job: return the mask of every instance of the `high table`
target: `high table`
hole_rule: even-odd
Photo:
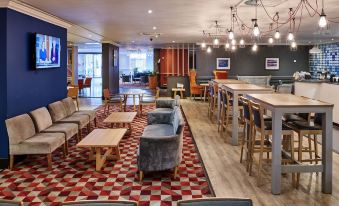
[[[292,172],[322,172],[322,193],[332,193],[332,134],[333,122],[332,111],[334,105],[320,101],[311,99],[305,97],[301,97],[290,94],[276,94],[248,94],[247,97],[260,104],[266,109],[272,111],[272,128],[273,132],[272,137],[272,185],[271,192],[274,194],[280,194],[281,190],[281,173]],[[281,145],[282,117],[284,113],[322,113],[322,165],[281,165]]]
[[[239,130],[238,121],[238,110],[239,112],[238,103],[238,99],[239,95],[241,95],[253,93],[272,93],[273,89],[265,87],[258,86],[253,84],[223,84],[222,86],[229,92],[233,94],[233,99],[232,116],[233,114],[232,123],[232,145],[238,145],[238,128]],[[219,88],[218,95],[218,121],[220,117],[220,90]]]

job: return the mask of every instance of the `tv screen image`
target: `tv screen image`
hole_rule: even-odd
[[[60,38],[55,37],[41,34],[36,34],[36,40],[35,38],[36,43],[35,47],[36,49],[35,53],[36,59],[36,69],[54,68],[59,67],[60,67],[60,52],[61,48],[60,43]]]

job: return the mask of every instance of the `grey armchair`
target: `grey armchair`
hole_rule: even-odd
[[[153,115],[149,113],[149,118],[151,115],[152,119],[147,120],[149,125],[145,127],[144,131],[140,139],[140,144],[138,154],[138,168],[140,172],[140,181],[142,181],[145,172],[156,171],[161,171],[170,169],[174,169],[174,179],[177,173],[178,167],[182,159],[183,136],[184,124],[180,109],[177,107],[171,112],[171,118],[163,118],[163,115]]]

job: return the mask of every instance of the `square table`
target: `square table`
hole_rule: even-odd
[[[135,113],[136,109],[136,97],[137,95],[139,100],[141,94],[143,94],[143,92],[139,91],[134,91],[133,90],[129,91],[120,93],[119,94],[124,96],[125,101],[126,99],[126,105],[127,103],[128,96],[132,96],[133,98],[133,110]]]
[[[253,84],[223,84],[222,87],[223,87],[229,92],[233,94],[233,103],[232,112],[233,116],[232,121],[232,145],[238,145],[238,128],[239,130],[238,121],[238,101],[239,95],[242,95],[252,93],[270,93],[274,92],[273,89],[265,87],[258,86]],[[220,88],[218,91],[218,120],[219,122],[221,110],[220,109]]]
[[[272,128],[273,132],[272,137],[272,181],[271,192],[274,194],[280,194],[281,190],[281,173],[292,172],[322,172],[322,193],[332,193],[332,147],[333,111],[334,105],[320,101],[294,95],[290,94],[276,94],[248,94],[247,97],[260,104],[264,108],[272,112]],[[282,117],[284,113],[322,113],[322,165],[281,165],[281,145]]]
[[[121,140],[127,131],[127,129],[122,128],[120,129],[95,129],[77,144],[76,147],[90,148],[89,159],[92,160],[94,159],[94,154],[95,152],[96,166],[96,171],[100,171],[106,160],[107,159],[120,159],[120,155],[119,144]],[[104,148],[108,148],[102,156],[101,151],[101,150]],[[115,156],[111,155],[112,151],[115,151]]]
[[[113,112],[102,122],[111,124],[112,129],[113,128],[115,124],[123,124],[124,127],[126,123],[127,125],[128,123],[129,132],[133,131],[132,130],[132,126],[131,123],[132,123],[137,114],[137,112]]]

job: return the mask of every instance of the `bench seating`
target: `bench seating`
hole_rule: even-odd
[[[64,147],[64,155],[66,151],[65,148],[65,134],[56,132],[52,133],[37,133],[32,118],[27,114],[24,114],[8,119],[5,121],[9,138],[10,167],[12,170],[14,162],[14,155],[42,154],[46,154],[48,163],[48,169],[52,169],[52,158],[51,154],[58,148],[63,145]]]
[[[62,100],[63,105],[64,104],[66,111],[67,115],[69,116],[74,114],[77,115],[87,115],[89,118],[89,122],[94,121],[95,127],[97,126],[96,113],[96,111],[94,110],[79,110],[78,112],[72,98],[70,97],[68,97]]]

